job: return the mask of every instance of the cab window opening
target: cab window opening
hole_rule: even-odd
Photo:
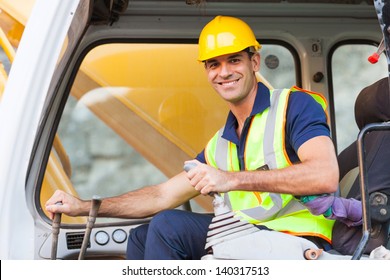
[[[224,122],[228,108],[208,83],[203,65],[197,61],[197,43],[163,43],[151,42],[149,43],[107,43],[93,48],[85,57],[78,71],[59,123],[57,148],[53,147],[42,185],[40,199],[42,205],[56,188],[65,188],[82,199],[89,199],[95,195],[102,197],[114,196],[147,185],[156,184],[181,171],[184,160],[194,158],[204,147],[207,142]],[[265,79],[276,87],[285,87],[297,84],[298,69],[296,53],[275,41],[271,43],[264,42],[261,50],[262,66],[260,71]],[[209,197],[205,201],[198,200],[191,201],[192,212],[208,212],[212,211]],[[76,224],[83,221],[73,218],[64,218],[64,223]],[[59,155],[63,158],[69,157],[70,166],[61,161]],[[98,222],[112,222],[118,219],[106,219],[99,218]],[[184,63],[189,66],[185,70],[181,67]],[[60,145],[64,149],[59,152]]]
[[[354,106],[357,95],[363,88],[388,75],[387,70],[387,62],[384,53],[376,64],[371,64],[367,58],[377,50],[378,43],[366,40],[351,40],[341,42],[334,46],[330,52],[328,64],[329,73],[329,84],[330,107],[332,118],[332,137],[338,152],[339,153],[356,139],[359,131],[355,121]]]

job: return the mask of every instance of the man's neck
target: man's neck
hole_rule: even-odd
[[[257,83],[256,85],[252,90],[252,91],[242,102],[238,103],[231,103],[230,105],[230,109],[233,114],[236,118],[238,125],[236,129],[237,134],[239,138],[240,136],[246,120],[250,115],[252,111],[256,96],[257,92]]]

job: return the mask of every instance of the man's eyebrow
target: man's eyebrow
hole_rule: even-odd
[[[244,55],[240,54],[236,54],[229,56],[228,59],[237,58],[237,57],[241,57]]]
[[[242,54],[234,54],[230,56],[227,58],[229,59],[241,57],[244,55]],[[216,59],[208,59],[210,60],[206,60],[205,63],[213,63],[219,61]]]
[[[215,59],[208,59],[210,60],[206,60],[205,63],[210,63],[217,62],[217,60]]]

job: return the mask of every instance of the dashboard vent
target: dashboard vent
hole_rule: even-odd
[[[66,233],[66,237],[67,247],[69,249],[81,249],[83,240],[85,233],[83,232],[75,232],[73,233]],[[87,247],[90,248],[90,244],[89,242]]]

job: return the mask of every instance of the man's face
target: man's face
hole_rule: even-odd
[[[250,58],[247,52],[241,50],[241,52],[219,56],[205,61],[205,67],[209,81],[214,88],[224,100],[234,104],[238,104],[246,98],[249,94],[253,92],[256,87],[256,79],[255,72],[259,70],[260,64],[260,56],[256,53]]]

